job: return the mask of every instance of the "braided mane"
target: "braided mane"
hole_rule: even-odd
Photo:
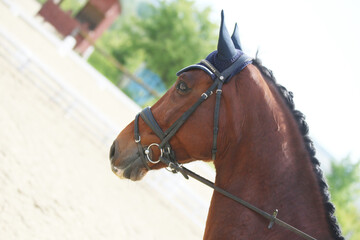
[[[277,83],[272,71],[263,66],[260,60],[256,57],[253,63],[259,70],[265,78],[265,79],[271,83],[275,86],[285,102],[290,109],[299,127],[299,129],[303,137],[304,142],[312,163],[313,164],[313,168],[316,174],[319,186],[323,197],[323,201],[325,209],[327,213],[327,218],[332,235],[334,239],[339,240],[345,240],[341,233],[341,230],[339,226],[336,218],[334,214],[335,210],[334,206],[330,200],[330,195],[326,181],[320,168],[320,164],[318,160],[315,155],[316,152],[314,146],[313,142],[308,135],[309,129],[308,124],[306,123],[304,114],[299,111],[295,109],[295,106],[293,100],[293,93],[281,85]]]

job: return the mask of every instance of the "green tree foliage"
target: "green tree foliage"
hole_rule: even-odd
[[[121,73],[107,58],[107,57],[102,54],[98,51],[95,50],[91,55],[89,59],[88,60],[91,65],[92,65],[100,72],[116,85],[118,85],[120,80],[121,74]],[[118,41],[116,37],[114,37],[115,33],[116,32],[109,31],[104,33],[100,40],[100,41],[95,42],[97,46],[110,52],[112,51],[112,47],[117,45]]]
[[[215,49],[216,43],[216,26],[209,21],[210,8],[200,11],[194,7],[194,1],[184,0],[174,0],[172,1],[161,1],[156,5],[143,4],[138,10],[141,17],[134,17],[121,26],[118,32],[121,36],[121,40],[118,45],[113,51],[114,55],[121,63],[132,66],[140,61],[144,61],[149,69],[158,74],[167,87],[171,86],[175,79],[175,73],[183,67],[199,61],[206,56],[211,51]]]
[[[65,11],[70,11],[72,15],[73,16],[74,16],[83,8],[87,1],[85,0],[63,0],[60,5],[61,8]]]
[[[360,239],[360,229],[359,225],[360,221],[359,199],[360,193],[360,160],[356,163],[352,163],[348,157],[339,162],[333,161],[331,165],[332,172],[326,176],[330,187],[331,196],[332,200],[336,207],[336,215],[339,222],[344,235],[346,239],[350,239],[355,240]]]

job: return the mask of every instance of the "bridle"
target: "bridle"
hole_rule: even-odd
[[[247,65],[252,62],[252,59],[244,54],[242,54],[232,65],[220,73],[209,61],[203,60],[198,64],[191,65],[181,70],[177,73],[177,77],[184,72],[194,69],[201,69],[211,76],[214,82],[187,111],[180,116],[165,132],[161,128],[155,119],[151,111],[150,106],[144,109],[135,117],[134,138],[137,144],[140,156],[146,168],[150,170],[147,161],[155,164],[167,158],[171,163],[166,164],[167,166],[171,164],[170,168],[172,168],[173,164],[178,164],[173,151],[169,142],[170,140],[197,108],[215,92],[216,96],[214,115],[213,142],[211,151],[212,159],[215,161],[217,148],[218,124],[219,120],[220,104],[222,91],[222,87],[225,81],[231,77],[232,77],[233,73],[241,71]],[[144,151],[141,143],[141,139],[139,131],[139,117],[141,117],[144,121],[161,140],[161,144],[154,143],[150,144]],[[158,160],[154,161],[151,159],[150,150],[152,146],[157,146],[161,152]]]
[[[175,153],[171,147],[169,141],[197,108],[216,91],[216,98],[214,114],[213,142],[211,151],[212,159],[215,160],[217,151],[217,142],[219,118],[221,96],[222,92],[222,87],[226,80],[230,79],[234,73],[240,72],[245,67],[252,62],[251,58],[243,54],[229,67],[220,73],[208,60],[203,60],[198,64],[191,65],[179,71],[177,76],[184,72],[194,69],[201,69],[211,76],[214,82],[187,111],[182,114],[166,131],[163,131],[152,114],[150,107],[146,107],[135,117],[134,138],[137,145],[140,157],[145,167],[149,170],[151,170],[147,162],[154,164],[161,162],[165,164],[168,170],[174,173],[180,173],[187,179],[191,177],[214,189],[214,190],[239,203],[251,210],[259,214],[270,221],[268,228],[271,229],[274,223],[280,225],[297,234],[305,239],[316,240],[316,239],[303,232],[281,220],[276,217],[278,212],[277,208],[272,215],[235,196],[221,188],[217,187],[214,183],[202,177],[181,165],[176,159]],[[139,118],[140,116],[143,120],[160,139],[161,143],[152,143],[144,148],[141,143],[141,138],[139,130]],[[151,156],[151,148],[155,146],[160,149],[160,155],[159,159],[154,161]]]

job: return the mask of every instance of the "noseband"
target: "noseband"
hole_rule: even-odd
[[[222,91],[222,86],[227,79],[231,78],[234,72],[239,72],[253,60],[244,54],[243,54],[229,67],[222,72],[219,72],[211,63],[206,60],[202,60],[200,64],[191,65],[179,71],[176,76],[178,76],[182,73],[192,69],[201,69],[211,76],[214,82],[187,111],[180,116],[165,132],[161,128],[152,114],[150,107],[145,108],[135,117],[134,136],[135,142],[137,145],[140,157],[145,167],[149,170],[151,169],[147,162],[154,164],[161,162],[166,165],[168,170],[174,173],[180,172],[187,180],[190,176],[195,179],[212,188],[216,191],[233,200],[239,203],[262,216],[270,221],[268,228],[271,229],[274,224],[280,225],[297,234],[305,239],[316,240],[316,239],[294,227],[279,219],[277,217],[278,210],[276,209],[272,215],[256,207],[236,196],[235,196],[221,188],[220,188],[210,181],[200,176],[179,164],[175,157],[175,153],[171,147],[169,141],[176,133],[185,122],[200,105],[213,94],[213,93],[216,88],[216,98],[214,116],[213,143],[211,153],[213,161],[216,157],[220,103]],[[160,139],[161,143],[152,143],[146,147],[143,147],[141,143],[141,138],[139,130],[139,116],[145,122]],[[156,146],[160,151],[160,156],[158,160],[153,160],[151,154],[151,148]]]

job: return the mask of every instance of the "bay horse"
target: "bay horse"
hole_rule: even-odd
[[[181,169],[182,164],[197,160],[213,161],[216,169],[215,186],[243,199],[266,212],[272,212],[277,209],[282,220],[297,228],[318,240],[333,239],[343,239],[334,214],[334,207],[330,200],[327,186],[315,155],[313,144],[308,135],[308,127],[301,112],[294,109],[293,94],[277,83],[271,71],[264,67],[258,59],[251,59],[243,53],[239,39],[237,24],[231,37],[224,23],[224,16],[222,11],[220,31],[217,50],[209,54],[204,62],[192,65],[181,70],[175,83],[151,108],[145,108],[117,137],[110,149],[110,156],[112,171],[121,178],[140,180],[150,170],[168,167],[175,172]],[[268,220],[224,195],[214,191],[211,201],[203,239],[304,239],[279,225],[268,230]]]

